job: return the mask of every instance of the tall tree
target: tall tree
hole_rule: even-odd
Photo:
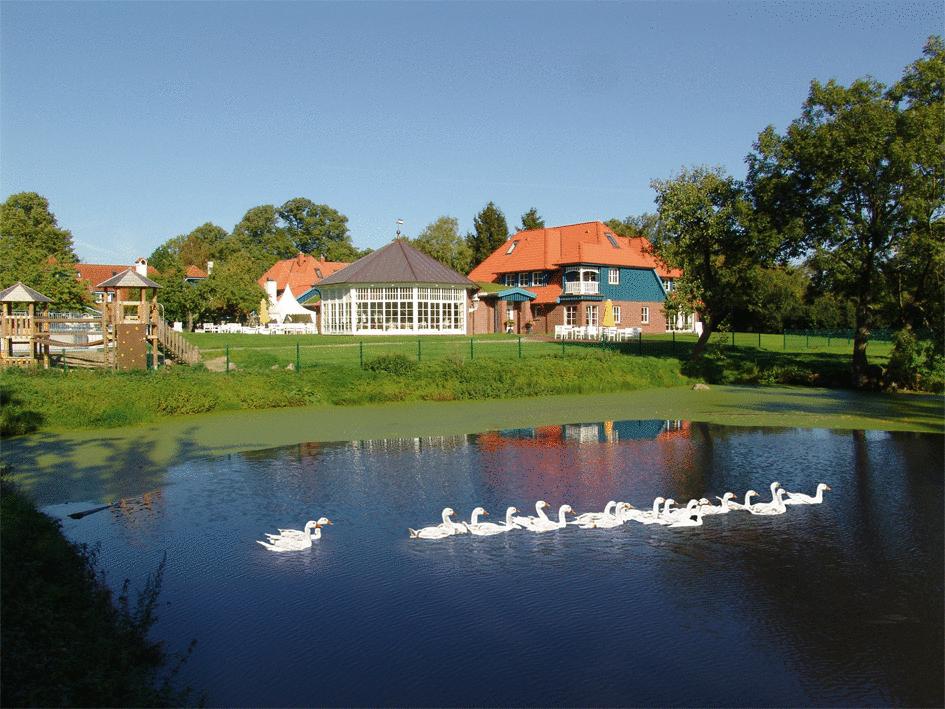
[[[509,237],[508,227],[504,214],[491,200],[474,218],[474,227],[475,233],[466,237],[472,253],[472,265],[474,266],[482,262],[486,258]]]
[[[748,160],[751,190],[757,207],[771,228],[782,237],[786,250],[796,254],[818,249],[833,272],[835,284],[855,301],[855,329],[851,376],[858,387],[873,383],[869,372],[867,346],[880,297],[887,285],[885,275],[909,236],[925,230],[928,239],[935,240],[934,217],[941,214],[943,199],[941,178],[942,40],[933,37],[926,46],[927,67],[916,62],[892,91],[871,78],[858,79],[846,87],[832,80],[824,84],[814,80],[801,114],[781,136],[770,126],[760,135]]]
[[[693,351],[693,358],[701,355],[711,335],[750,295],[749,287],[754,267],[761,261],[760,243],[751,238],[749,227],[750,209],[743,186],[719,168],[698,167],[684,170],[677,176],[667,180],[654,180],[650,184],[657,193],[656,200],[659,210],[660,228],[653,242],[656,253],[669,267],[682,269],[683,273],[671,295],[668,304],[669,309],[681,308],[689,311],[698,310],[703,324],[703,331]]]
[[[300,197],[289,200],[278,209],[278,216],[283,222],[288,237],[297,251],[312,254],[318,257],[323,254],[328,255],[331,245],[351,244],[347,223],[347,217],[336,210],[324,204],[316,204],[308,199]]]
[[[214,268],[209,277],[195,287],[195,316],[211,317],[215,319],[244,320],[249,313],[258,309],[261,300],[266,297],[265,292],[256,281],[257,275],[253,269],[252,262],[244,253],[230,258]]]
[[[469,246],[460,234],[458,221],[455,217],[441,216],[423,229],[416,239],[411,240],[411,244],[418,249],[458,272],[465,274],[470,270],[471,258],[472,254]]]
[[[0,208],[0,289],[21,281],[52,299],[57,308],[76,308],[87,302],[87,294],[76,278],[75,264],[76,260],[71,234],[68,230],[60,228],[46,198],[34,192],[26,192],[11,195]]]
[[[545,223],[544,219],[540,217],[535,207],[533,207],[521,216],[521,226],[519,227],[519,231],[523,231],[537,229],[541,229],[545,228]]]

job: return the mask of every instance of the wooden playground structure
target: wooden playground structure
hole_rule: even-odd
[[[156,369],[160,361],[160,351],[184,363],[193,364],[199,361],[199,351],[179,334],[169,328],[160,316],[157,295],[158,284],[129,268],[95,287],[105,294],[96,314],[50,314],[51,299],[20,282],[0,292],[0,366],[50,367],[56,358],[62,366],[101,367],[122,370],[144,369],[149,366]]]

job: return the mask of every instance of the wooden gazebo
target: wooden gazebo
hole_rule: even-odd
[[[102,305],[103,335],[105,342],[105,352],[114,351],[114,359],[110,364],[117,369],[137,369],[146,367],[146,345],[150,342],[152,369],[158,366],[159,317],[157,303],[157,290],[160,285],[131,268],[96,285],[96,289],[105,293]],[[109,341],[115,344],[114,348],[109,348]]]
[[[48,321],[50,298],[20,282],[0,291],[0,351],[0,366],[35,366],[41,362],[48,369],[50,360],[48,335],[49,327]],[[24,308],[14,309],[14,305],[26,306],[24,314]]]

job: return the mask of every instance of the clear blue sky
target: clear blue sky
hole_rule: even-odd
[[[47,197],[61,225],[71,230],[82,261],[124,263],[209,220],[231,230],[249,207],[305,196],[346,213],[355,245],[377,247],[391,240],[399,216],[412,236],[441,214],[456,216],[465,231],[488,200],[496,201],[513,229],[522,213],[534,205],[549,225],[625,216],[653,209],[650,179],[667,177],[686,164],[720,164],[739,177],[754,138],[768,123],[782,129],[798,115],[811,79],[848,81],[869,74],[889,84],[919,55],[927,35],[944,32],[942,2],[899,2],[488,3],[69,3],[0,3],[0,199],[18,191],[36,191]]]

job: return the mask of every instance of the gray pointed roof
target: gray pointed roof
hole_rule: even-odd
[[[111,287],[132,288],[160,288],[161,286],[147,277],[140,275],[134,268],[130,268],[98,284],[95,288]]]
[[[391,243],[367,255],[346,267],[319,281],[318,286],[344,284],[383,283],[455,284],[470,288],[477,287],[468,278],[411,246],[402,239],[396,239]]]
[[[52,299],[27,286],[21,282],[18,282],[13,285],[1,291],[0,292],[0,302],[26,303],[31,302],[36,302],[51,303]]]

